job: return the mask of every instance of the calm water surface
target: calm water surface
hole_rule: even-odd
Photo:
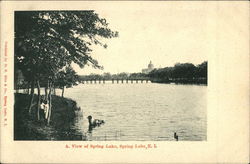
[[[206,140],[207,124],[206,118],[207,112],[207,86],[195,85],[186,85],[164,84],[149,83],[117,84],[112,84],[106,82],[106,84],[81,84],[73,88],[66,89],[65,96],[74,99],[82,109],[71,128],[82,134],[83,134],[85,140],[103,141],[107,140],[116,141],[158,141],[163,140],[167,141],[174,140],[173,135],[175,131],[179,136],[179,140],[194,141],[199,141]],[[100,119],[105,121],[105,124],[95,128],[91,131],[88,130],[88,123],[87,116],[91,114],[94,119]]]

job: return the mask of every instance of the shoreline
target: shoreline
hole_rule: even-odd
[[[82,136],[75,136],[75,131],[69,131],[71,126],[74,122],[74,120],[77,115],[76,113],[81,109],[77,105],[76,101],[68,98],[63,98],[52,94],[52,106],[51,125],[46,125],[44,119],[38,120],[35,117],[36,108],[37,104],[36,102],[38,97],[35,93],[34,98],[33,105],[31,115],[28,114],[28,104],[30,96],[31,95],[19,93],[15,93],[14,116],[14,140],[74,140],[78,140],[82,139]]]
[[[180,84],[184,84],[185,86],[185,84],[189,85],[187,84],[194,85],[206,85],[207,87],[207,79],[202,79],[198,80],[194,79],[185,79],[171,80],[167,80],[155,79],[150,81],[152,82],[150,83],[155,83],[168,84],[172,84],[172,83],[177,85]]]

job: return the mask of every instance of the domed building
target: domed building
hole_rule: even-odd
[[[142,73],[148,74],[148,73],[154,69],[154,64],[153,66],[152,61],[150,61],[149,65],[148,63],[148,68],[142,69]]]

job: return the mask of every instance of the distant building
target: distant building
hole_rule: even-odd
[[[150,61],[149,65],[148,63],[148,68],[142,69],[142,73],[148,74],[148,73],[154,69],[154,64],[153,66],[152,61]]]

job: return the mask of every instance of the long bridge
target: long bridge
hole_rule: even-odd
[[[151,82],[150,80],[145,78],[146,79],[95,79],[81,80],[81,83],[86,84],[105,84],[107,82],[111,82],[112,84],[117,83],[146,83]]]

